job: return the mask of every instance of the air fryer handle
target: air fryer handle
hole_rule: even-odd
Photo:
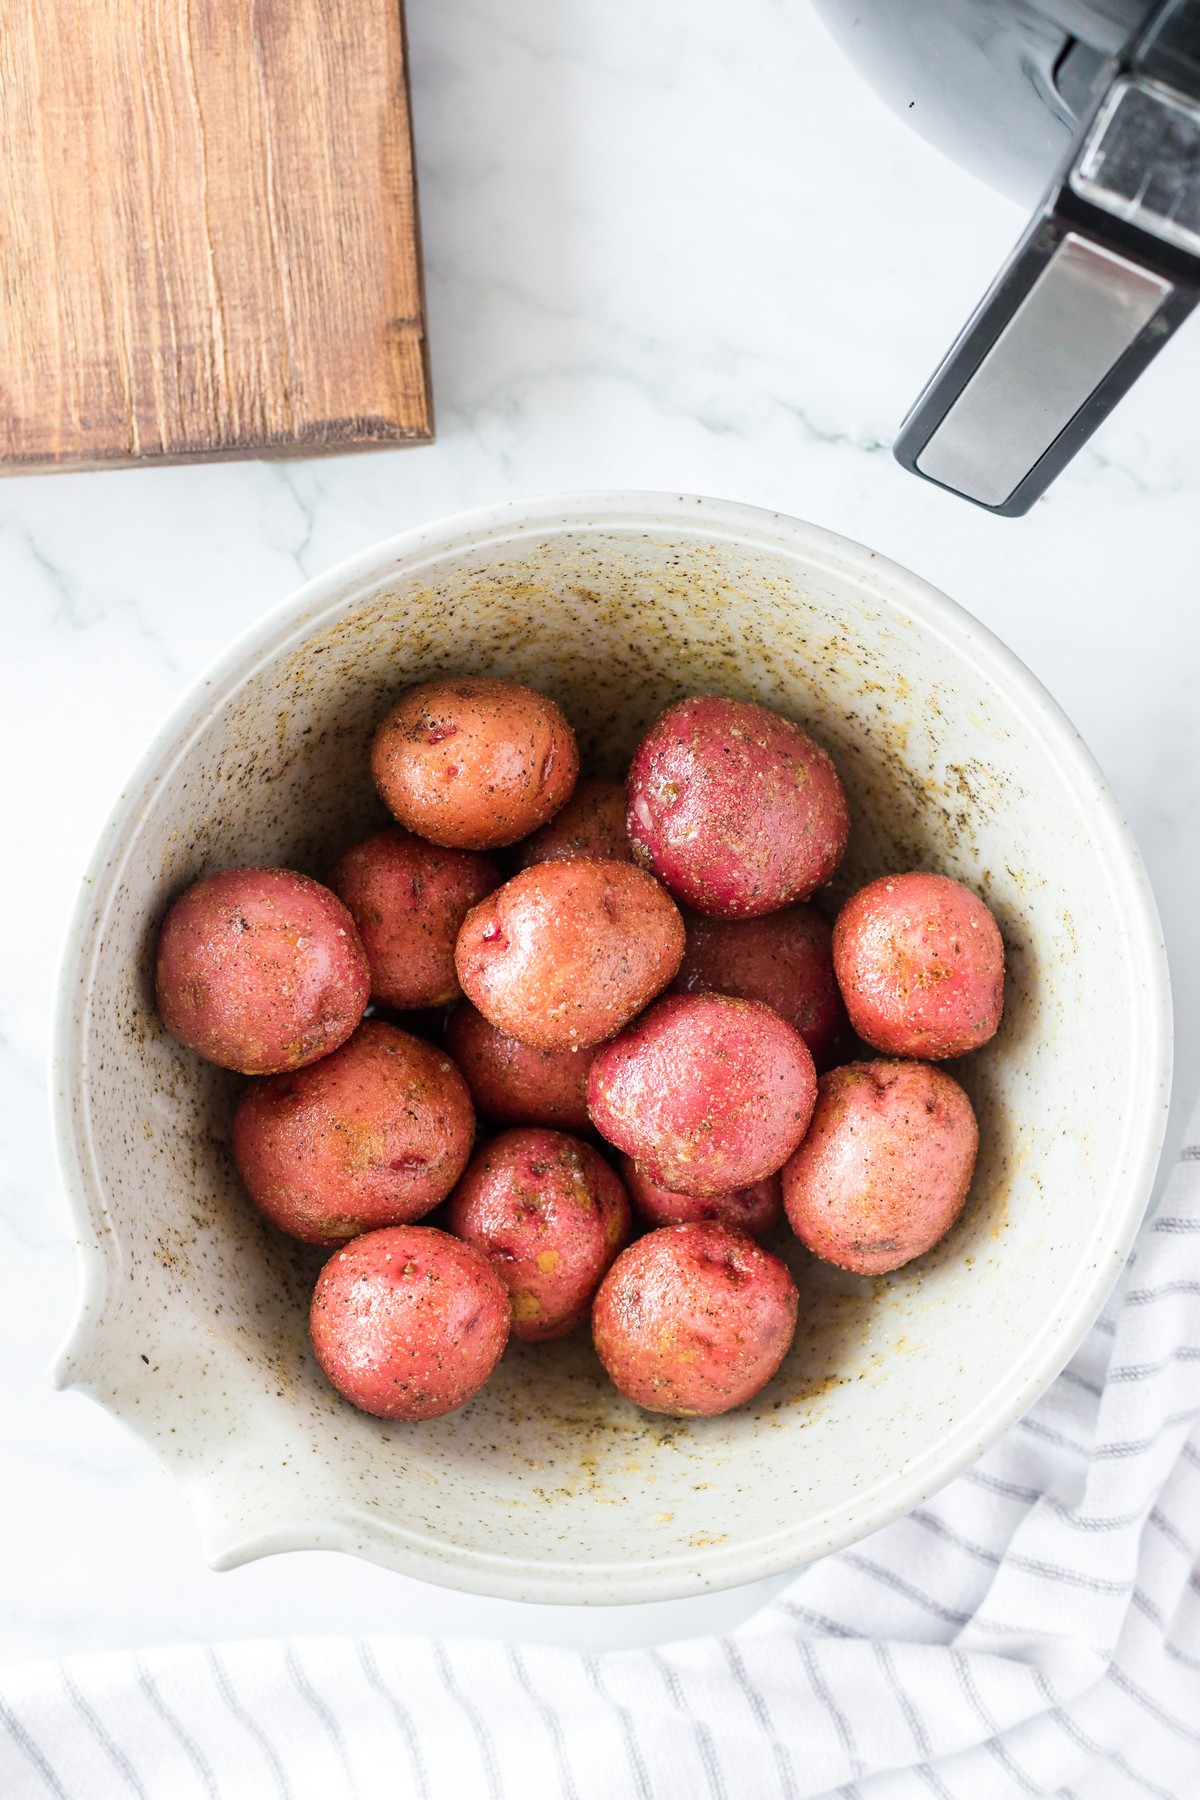
[[[1111,81],[1083,127],[1064,168],[1007,264],[901,427],[894,453],[906,468],[996,513],[1016,517],[1030,509],[1200,299],[1200,0],[1168,0]]]
[[[1081,233],[1040,221],[1020,246],[905,421],[895,445],[896,458],[910,470],[1004,516],[1020,516],[1044,492],[1191,310],[1197,293]]]

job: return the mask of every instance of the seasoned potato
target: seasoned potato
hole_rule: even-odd
[[[595,1049],[551,1051],[534,1048],[498,1030],[466,999],[453,1010],[445,1029],[446,1046],[466,1080],[479,1113],[497,1124],[538,1125],[579,1132],[591,1129],[586,1097],[587,1079]]]
[[[705,915],[753,918],[805,900],[831,877],[845,850],[850,822],[844,792],[831,758],[799,725],[757,704],[718,696],[703,696],[676,702],[657,718],[634,755],[628,778],[628,829],[636,861],[653,871],[676,898]]]
[[[600,1134],[638,1162],[655,1183],[678,1193],[708,1197],[734,1191],[775,1173],[799,1144],[808,1126],[816,1096],[816,1079],[812,1059],[803,1039],[772,1010],[758,1002],[712,994],[664,998],[596,1054],[589,1077],[589,1111]]]
[[[833,929],[834,967],[854,1029],[869,1045],[890,1055],[940,1060],[976,1049],[995,1035],[1003,1008],[1004,947],[996,921],[982,900],[959,882],[937,874],[911,873],[881,878],[858,891],[844,906]]]
[[[810,1131],[781,1174],[788,1221],[802,1242],[818,1257],[859,1274],[876,1275],[895,1269],[936,1245],[957,1219],[970,1187],[978,1146],[977,1122],[968,1096],[946,1072],[921,1062],[876,1061],[850,1064],[822,1076]]]
[[[416,685],[403,695],[376,730],[371,756],[372,772],[382,799],[401,824],[434,844],[480,851],[516,842],[547,822],[571,796],[578,775],[578,755],[573,731],[559,708],[549,698],[518,684],[490,677],[452,677]]]
[[[671,898],[653,878],[628,863],[588,858],[540,863],[520,873],[474,908],[466,918],[457,943],[456,964],[461,985],[478,1010],[503,1032],[539,1049],[566,1049],[593,1045],[613,1035],[667,985],[678,969],[684,946],[684,923]]]
[[[630,1206],[622,1183],[593,1148],[564,1133],[536,1127],[505,1131],[478,1150],[448,1202],[446,1226],[489,1258],[510,1294],[513,1337],[530,1343],[564,1336],[582,1321],[597,1285],[630,1233]]]
[[[509,1333],[509,1296],[491,1264],[477,1250],[450,1234],[428,1226],[400,1225],[366,1233],[333,1254],[320,1273],[311,1304],[310,1331],[317,1362],[336,1390],[359,1409],[383,1418],[420,1422],[457,1410],[483,1386],[501,1358]]]
[[[331,891],[305,875],[286,869],[244,867],[223,871],[198,880],[175,901],[162,924],[157,947],[156,986],[158,1012],[166,1029],[187,1048],[226,1068],[255,1076],[297,1069],[333,1051],[353,1033],[369,1001],[369,966],[351,915]]]
[[[631,1157],[623,1156],[620,1162],[620,1174],[636,1214],[651,1227],[707,1221],[721,1222],[759,1237],[776,1225],[784,1215],[779,1175],[772,1175],[730,1193],[706,1197],[676,1193],[659,1185]]]
[[[686,939],[684,958],[671,990],[683,993],[716,992],[760,1001],[770,1006],[801,1034],[808,1046],[818,1072],[834,1064],[847,1051],[850,1036],[845,1007],[834,975],[830,927],[810,906],[800,905],[765,917],[749,919],[716,919],[693,913],[685,915]]]
[[[647,1410],[683,1417],[722,1414],[754,1397],[776,1371],[794,1338],[798,1293],[786,1266],[743,1232],[718,1222],[673,1225],[641,1237],[617,1258],[596,1295],[592,1315],[594,1344],[608,1375],[622,1394]]]
[[[474,1116],[467,1084],[448,1057],[428,1043],[377,1019],[367,1019],[342,1048],[304,1070],[259,1080],[247,1086],[235,1111],[232,1142],[235,1161],[249,1196],[275,1225],[306,1242],[335,1245],[368,1229],[418,1220],[448,1195],[468,1161],[474,1136]]]
[[[477,853],[433,846],[398,826],[375,833],[351,848],[335,866],[328,883],[352,914],[371,968],[371,999],[398,1010],[442,1007],[452,1002],[461,992],[454,967],[454,949],[461,924],[470,908],[501,883],[501,875],[489,858]]]
[[[571,798],[556,816],[521,845],[517,857],[518,869],[548,860],[571,859],[583,856],[632,861],[633,855],[626,829],[626,799],[624,783],[585,778],[579,782]]]

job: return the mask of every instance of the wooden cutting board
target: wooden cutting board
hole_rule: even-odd
[[[16,472],[239,456],[303,454],[429,440],[432,429],[401,0],[0,0],[0,470]]]

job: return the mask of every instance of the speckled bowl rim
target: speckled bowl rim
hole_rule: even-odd
[[[974,1460],[1028,1409],[1067,1363],[1102,1308],[1127,1258],[1151,1192],[1165,1134],[1172,1065],[1172,1021],[1167,963],[1157,909],[1137,847],[1098,765],[1056,702],[1004,644],[955,602],[892,560],[831,530],[743,503],[670,493],[617,491],[556,495],[477,508],[388,538],[310,580],[255,623],[185,691],[126,782],[99,837],[68,926],[58,982],[51,1065],[55,1144],[60,1174],[77,1231],[82,1283],[76,1316],[50,1372],[56,1387],[85,1386],[88,1345],[101,1322],[122,1255],[105,1210],[101,1177],[71,1104],[72,1090],[85,1073],[80,1028],[98,937],[91,928],[111,903],[148,797],[184,757],[203,723],[263,664],[345,612],[346,592],[393,569],[411,573],[445,554],[574,530],[633,528],[655,537],[676,530],[777,555],[792,555],[863,585],[886,607],[900,606],[922,631],[935,635],[968,665],[1001,685],[1015,715],[1070,786],[1090,804],[1093,832],[1123,927],[1136,997],[1131,1031],[1123,1046],[1129,1066],[1122,1151],[1111,1166],[1092,1263],[1083,1263],[1041,1331],[1031,1338],[999,1397],[994,1390],[938,1441],[869,1491],[768,1537],[692,1554],[686,1567],[673,1558],[632,1568],[515,1557],[439,1543],[345,1505],[205,1545],[213,1567],[230,1568],[260,1556],[303,1548],[347,1550],[431,1582],[492,1596],[539,1602],[640,1603],[746,1583],[797,1567],[859,1540],[920,1504]],[[121,1418],[153,1452],[156,1441],[132,1416]]]

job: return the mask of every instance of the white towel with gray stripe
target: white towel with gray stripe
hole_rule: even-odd
[[[14,1800],[512,1800],[743,1800],[839,1795],[845,1800],[986,1800],[1055,1795],[1068,1800],[1189,1800],[1200,1795],[1200,1113],[1178,1168],[1101,1320],[1047,1396],[974,1467],[902,1521],[800,1573],[778,1600],[731,1637],[594,1657],[549,1648],[474,1642],[304,1640],[101,1656],[12,1668],[0,1673],[0,1795]]]

